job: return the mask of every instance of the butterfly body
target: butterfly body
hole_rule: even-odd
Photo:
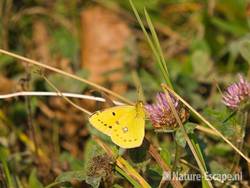
[[[144,136],[145,128],[145,113],[143,105],[141,101],[134,106],[126,105],[113,107],[100,111],[95,112],[89,119],[90,123],[98,130],[107,135],[110,136],[112,141],[119,146],[123,148],[133,148],[138,147],[142,144]]]

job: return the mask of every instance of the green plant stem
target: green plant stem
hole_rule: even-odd
[[[45,187],[46,188],[51,188],[55,186],[57,186],[63,183],[61,182],[54,182],[50,184]]]
[[[172,172],[175,172],[177,169],[177,167],[179,163],[180,160],[181,148],[182,150],[181,145],[180,147],[174,138],[174,141],[176,146],[175,153],[175,157],[174,162],[172,168]]]
[[[125,173],[122,169],[117,166],[115,166],[115,170],[121,174],[123,176],[136,188],[141,188],[140,184],[139,184],[132,178]]]
[[[240,126],[241,126],[239,138],[238,137],[239,141],[239,145],[238,148],[242,151],[244,144],[245,132],[247,124],[248,116],[248,112],[239,112],[240,114],[240,118],[241,122]],[[235,159],[230,173],[234,173],[238,165],[240,160],[240,156],[238,154]]]
[[[14,184],[11,176],[10,173],[7,162],[5,160],[1,160],[3,166],[3,170],[7,179],[7,183],[9,188],[14,188]]]

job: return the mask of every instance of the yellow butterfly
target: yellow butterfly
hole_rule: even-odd
[[[91,115],[89,119],[90,123],[98,130],[107,135],[110,136],[112,141],[119,146],[123,148],[133,148],[138,147],[142,144],[144,136],[145,128],[145,114],[144,107],[142,102],[138,102],[135,106],[126,105],[113,107],[106,109],[102,111],[98,111]]]

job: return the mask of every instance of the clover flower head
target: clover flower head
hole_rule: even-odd
[[[250,102],[250,83],[244,79],[242,75],[239,75],[239,82],[235,83],[234,83],[228,87],[224,93],[222,101],[226,106],[232,109],[236,109],[240,107],[243,104]]]
[[[150,119],[154,127],[157,128],[168,129],[175,128],[178,124],[174,115],[166,98],[166,95],[163,93],[158,93],[156,96],[156,98],[155,103],[151,104],[146,104],[145,106],[146,112]],[[189,114],[186,108],[184,108],[182,104],[172,95],[170,93],[170,97],[173,104],[179,116],[182,121],[183,122],[187,120],[189,116]]]

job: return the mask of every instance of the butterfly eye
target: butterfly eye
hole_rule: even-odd
[[[116,115],[115,112],[112,112],[112,115],[115,116]]]

